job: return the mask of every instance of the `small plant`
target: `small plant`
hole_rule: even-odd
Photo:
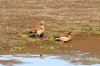
[[[28,35],[24,34],[20,35],[22,38],[28,38]]]
[[[24,39],[28,42],[33,42],[33,43],[39,40],[40,42],[40,39],[39,38],[35,38],[34,40],[34,38],[30,38],[27,34],[23,34],[19,36]]]
[[[48,40],[53,41],[54,41],[54,38],[52,37]]]
[[[39,47],[41,48],[39,49],[45,49],[50,50],[54,50],[60,48],[57,46],[49,46],[43,45]]]
[[[48,46],[42,45],[38,48],[43,49],[48,49]]]
[[[14,47],[10,49],[10,51],[14,51],[24,49],[26,47],[18,46],[16,47]]]
[[[64,50],[65,53],[69,52],[67,51],[69,50]]]
[[[72,52],[70,50],[66,50],[62,51],[65,53]]]
[[[50,46],[49,49],[52,50],[56,49],[58,47],[53,46]]]

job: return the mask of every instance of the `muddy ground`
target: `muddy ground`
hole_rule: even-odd
[[[14,46],[15,47],[9,46],[4,46],[4,49],[0,50],[0,54],[61,54],[59,55],[66,54],[70,54],[74,51],[79,51],[89,53],[93,55],[100,56],[100,50],[99,52],[100,46],[100,36],[98,35],[94,35],[96,36],[92,35],[93,36],[90,35],[86,36],[88,35],[85,35],[81,34],[83,35],[78,35],[74,36],[74,37],[71,42],[66,43],[62,43],[53,41],[45,40],[41,41],[37,41],[33,43],[30,43],[22,45]],[[24,47],[26,48],[23,48]]]
[[[0,43],[1,47],[0,54],[4,54],[23,53],[29,53],[44,54],[59,53],[66,54],[71,52],[72,51],[79,51],[88,52],[94,54],[100,55],[99,49],[100,49],[100,9],[100,1],[98,0],[76,0],[36,0],[0,0]],[[31,40],[27,40],[30,38],[26,38],[20,37],[21,35],[25,34],[34,27],[36,27],[41,21],[45,21],[46,22],[45,37],[41,39],[39,38],[35,38]],[[60,33],[66,33],[68,32],[71,31],[75,33],[75,36],[73,37],[71,42],[67,43],[60,43],[53,41],[52,40],[52,35]]]

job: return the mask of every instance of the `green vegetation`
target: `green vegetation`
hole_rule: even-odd
[[[68,50],[64,50],[65,53],[70,52]]]
[[[96,24],[86,23],[88,24],[84,24],[78,27],[70,27],[69,26],[68,31],[71,31],[77,33],[87,32],[88,33],[100,34],[100,24]]]
[[[11,51],[14,51],[24,49],[26,47],[20,46],[15,46],[17,47],[13,47],[9,50]]]
[[[52,46],[42,45],[38,48],[43,49],[50,50],[54,50],[60,48],[57,46]]]
[[[42,38],[30,38],[27,33],[28,32],[24,32],[28,30],[24,30],[20,32],[18,29],[22,29],[21,30],[24,28],[15,28],[14,26],[14,29],[11,25],[10,27],[7,27],[4,29],[8,31],[6,33],[8,34],[0,36],[0,44],[1,46],[6,45],[13,47],[18,46],[25,46],[25,45],[30,43],[33,44],[37,44],[34,42],[37,42],[41,44],[42,43],[43,44],[45,39],[44,38],[40,39]],[[87,32],[85,33],[90,33],[99,34],[100,36],[100,24],[99,23],[95,24],[97,23],[93,24],[91,23],[88,23],[84,24],[80,25],[82,26],[74,27],[70,27],[66,26],[68,27],[63,26],[61,27],[57,26],[58,29],[54,28],[51,30],[55,32],[48,31],[48,34],[46,34],[46,38],[50,40],[45,40],[48,41],[54,42],[54,40],[53,35],[57,34],[61,32],[67,32],[71,31],[76,33]],[[43,49],[48,49],[53,50],[51,49],[56,49],[59,47],[54,46],[50,46],[46,45],[45,47],[45,45],[41,45],[40,48]]]
[[[41,41],[41,39],[39,38],[30,38],[27,34],[23,34],[19,36],[22,37],[20,38],[27,40],[28,42],[32,42],[33,43],[37,41]]]

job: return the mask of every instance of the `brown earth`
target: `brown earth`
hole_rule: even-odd
[[[21,62],[14,60],[0,60],[0,63],[4,65],[7,65],[11,63],[16,64],[21,64]]]
[[[88,36],[87,34],[81,34],[74,36],[72,41],[71,43],[67,43],[61,44],[56,42],[52,42],[48,40],[44,40],[41,44],[41,42],[35,43],[33,44],[29,43],[25,45],[26,48],[21,50],[13,51],[9,51],[11,47],[9,47],[10,41],[12,41],[13,37],[18,37],[19,34],[26,33],[28,29],[29,30],[34,27],[38,24],[43,20],[46,22],[46,38],[50,38],[52,35],[53,34],[61,32],[68,32],[68,28],[74,28],[79,27],[79,28],[85,24],[96,24],[95,28],[97,28],[99,32],[100,30],[100,10],[100,1],[98,0],[63,0],[59,1],[61,0],[0,0],[0,41],[1,46],[5,44],[4,49],[2,50],[0,50],[0,54],[5,54],[22,53],[31,53],[42,54],[46,54],[59,53],[66,54],[65,50],[69,51],[66,53],[70,53],[71,50],[75,50],[92,53],[93,54],[100,55],[100,51],[99,53],[100,47],[100,35],[92,35],[92,34]],[[44,44],[48,44],[45,46],[57,46],[60,48],[55,50],[50,50],[40,49],[39,47]],[[2,41],[4,41],[4,42],[2,45]],[[4,38],[1,38],[2,37]]]
[[[36,41],[36,44],[28,44],[27,43],[26,48],[19,50],[14,51],[10,51],[10,48],[12,47],[6,47],[2,50],[0,50],[0,54],[27,54],[28,53],[33,54],[31,53],[38,54],[70,54],[72,50],[73,51],[78,51],[85,52],[95,55],[99,56],[100,54],[100,50],[99,52],[100,46],[100,36],[98,35],[92,36],[94,35],[90,36],[92,35],[88,35],[86,38],[86,35],[83,34],[79,35],[74,36],[71,42],[65,43],[62,44],[58,42],[44,41],[42,42],[45,43],[45,46],[57,46],[60,48],[56,49],[51,49],[51,50],[43,48],[42,50],[40,47],[40,46],[44,45],[42,44],[38,42],[38,44]],[[66,51],[68,52],[65,52]]]

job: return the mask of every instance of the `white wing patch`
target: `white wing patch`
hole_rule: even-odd
[[[71,40],[67,37],[60,37],[59,40],[64,41],[68,41]]]

